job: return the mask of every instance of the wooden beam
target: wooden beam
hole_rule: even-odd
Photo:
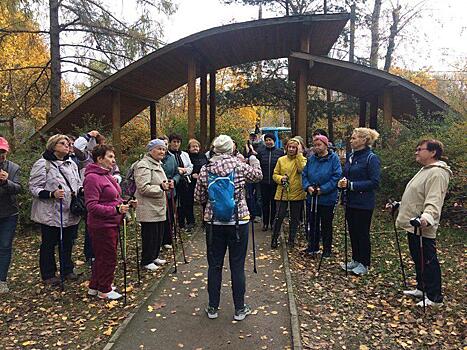
[[[302,136],[304,140],[307,140],[307,127],[306,129],[307,121],[307,69],[301,63],[298,73],[298,77],[296,81],[296,108],[295,112],[296,120],[296,133],[301,136]]]
[[[216,136],[216,72],[214,71],[209,74],[209,139],[210,143],[213,141]]]
[[[192,57],[188,64],[187,70],[188,72],[187,76],[188,94],[188,138],[194,138],[195,134],[196,110],[196,62]]]
[[[366,125],[366,119],[367,107],[367,103],[365,99],[361,98],[359,100],[360,105],[359,116],[359,127],[365,127]]]
[[[112,107],[112,143],[115,150],[115,156],[118,162],[120,162],[122,154],[121,149],[121,106],[120,91],[112,91],[111,97]]]
[[[207,145],[207,75],[205,69],[202,70],[200,81],[200,135],[201,151],[205,150]]]
[[[392,88],[389,87],[384,89],[383,96],[383,127],[389,131],[392,127]]]
[[[150,136],[151,140],[157,138],[157,127],[156,108],[156,101],[151,101],[149,106],[150,108]]]
[[[373,129],[377,130],[378,126],[377,124],[378,106],[378,96],[374,95],[376,96],[373,96],[370,102],[370,114],[369,127]]]
[[[300,51],[306,53],[310,53],[311,45],[311,26],[307,25],[302,26],[302,27],[300,39]]]

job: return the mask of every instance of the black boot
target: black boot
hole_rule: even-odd
[[[278,236],[280,235],[273,233],[272,238],[271,244],[271,248],[274,249],[278,248]]]

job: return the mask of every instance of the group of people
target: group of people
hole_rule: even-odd
[[[194,201],[201,203],[207,244],[209,302],[206,312],[209,318],[216,318],[218,313],[224,256],[228,248],[236,320],[243,320],[252,310],[244,301],[245,283],[244,267],[248,241],[248,223],[255,216],[262,216],[263,231],[271,230],[271,248],[276,249],[283,220],[289,214],[288,246],[293,249],[300,222],[304,223],[308,243],[306,254],[317,254],[322,240],[323,258],[332,256],[333,218],[340,191],[351,243],[352,259],[341,267],[358,275],[367,274],[371,260],[370,226],[375,203],[375,193],[380,183],[380,159],[371,149],[379,134],[370,128],[355,128],[350,139],[352,151],[347,155],[343,167],[324,130],[314,132],[312,148],[308,149],[299,136],[288,139],[284,149],[278,148],[273,134],[265,134],[262,142],[247,143],[243,155],[228,135],[220,135],[213,142],[208,152],[202,152],[200,143],[194,139],[189,140],[187,152],[181,150],[182,137],[176,134],[151,140],[146,147],[146,153],[131,166],[132,177],[124,178],[134,180],[135,192],[125,198],[120,185],[122,178],[117,166],[113,147],[95,130],[77,138],[59,134],[49,137],[42,157],[32,166],[28,185],[33,198],[31,219],[41,225],[41,241],[39,262],[42,281],[48,285],[57,285],[62,281],[57,276],[55,246],[59,245],[60,277],[66,280],[76,280],[72,255],[80,220],[84,215],[86,228],[85,253],[92,266],[88,294],[105,299],[118,299],[122,296],[113,284],[117,258],[117,241],[123,218],[131,212],[141,226],[142,251],[140,265],[148,271],[154,271],[167,262],[160,257],[161,248],[171,249],[174,220],[189,233],[195,225]],[[416,265],[417,289],[403,293],[416,297],[427,297],[424,304],[437,305],[442,302],[440,266],[437,259],[435,238],[444,199],[451,174],[448,166],[441,159],[444,145],[436,140],[422,140],[416,150],[416,159],[423,167],[408,184],[400,204],[397,225],[408,232],[410,251]],[[19,166],[6,158],[10,150],[7,140],[0,136],[0,293],[9,292],[6,278],[11,259],[12,243],[18,216],[17,194],[22,190],[19,180]],[[86,214],[76,212],[76,203],[83,197]],[[415,216],[420,218],[418,231],[410,224]],[[262,198],[259,211],[254,200],[255,193]],[[423,253],[419,248],[417,234],[423,237]],[[422,253],[425,261],[419,259]]]

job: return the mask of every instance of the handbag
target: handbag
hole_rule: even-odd
[[[78,216],[83,217],[87,214],[87,210],[85,205],[84,192],[79,190],[77,195],[72,188],[69,181],[68,180],[61,170],[60,167],[57,166],[52,162],[58,169],[60,173],[64,179],[71,192],[71,196],[70,211],[72,214]]]

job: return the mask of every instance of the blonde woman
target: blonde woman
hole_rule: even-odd
[[[344,270],[350,271],[358,275],[363,275],[367,273],[370,265],[371,250],[370,233],[371,218],[375,205],[375,192],[379,185],[380,179],[380,159],[372,152],[371,148],[374,143],[379,137],[379,133],[372,129],[368,128],[356,128],[353,132],[350,141],[352,150],[347,156],[343,171],[344,176],[338,183],[338,187],[346,190],[346,218],[348,226],[352,250],[352,260],[346,265],[342,266]]]

